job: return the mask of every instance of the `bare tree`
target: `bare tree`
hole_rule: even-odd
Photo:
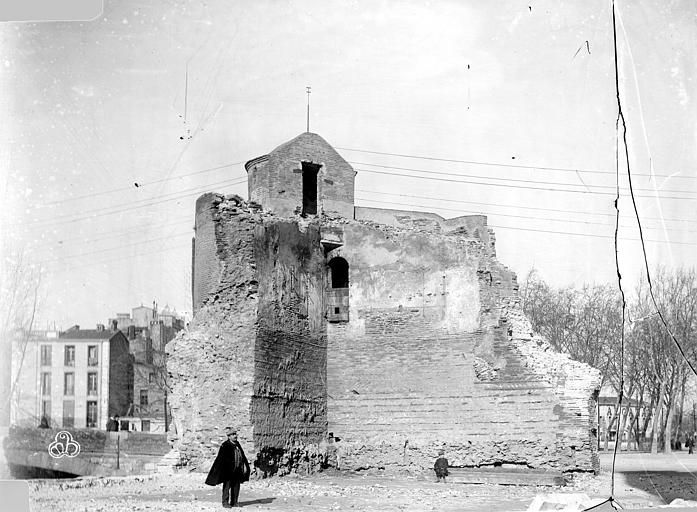
[[[5,246],[0,271],[0,345],[2,365],[0,389],[2,400],[0,404],[0,427],[8,427],[10,422],[11,402],[16,393],[17,384],[26,353],[28,343],[35,323],[40,297],[42,271],[40,267],[32,263],[23,250],[9,250]],[[13,344],[18,356],[15,360],[18,366],[13,371],[12,364],[13,358]]]

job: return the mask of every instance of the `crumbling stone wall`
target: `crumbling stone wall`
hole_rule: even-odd
[[[185,461],[207,470],[224,436],[223,428],[228,425],[237,426],[242,444],[260,472],[275,473],[298,467],[316,468],[321,462],[317,445],[326,435],[326,338],[323,315],[324,259],[319,242],[319,230],[316,224],[287,220],[263,213],[235,197],[226,199],[209,193],[197,202],[197,246],[199,228],[204,234],[200,242],[204,247],[195,247],[197,271],[195,275],[204,276],[204,283],[193,283],[200,294],[200,306],[187,333],[182,333],[167,346],[171,391],[170,400],[177,434],[173,440]]]
[[[200,294],[200,305],[187,331],[183,331],[166,346],[169,383],[172,389],[169,398],[174,424],[171,440],[180,452],[184,463],[208,469],[220,443],[225,440],[224,428],[229,425],[238,427],[240,440],[253,458],[253,426],[249,412],[254,382],[254,350],[258,301],[258,283],[255,270],[254,247],[254,227],[260,215],[235,199],[226,200],[218,194],[207,194],[197,201],[196,276],[207,276],[202,282],[193,281]],[[198,236],[201,231],[205,234],[199,240]]]
[[[518,290],[514,275],[496,261],[488,244],[462,230],[434,230],[431,224],[418,231],[412,222],[408,229],[365,222],[343,224],[343,246],[329,253],[328,258],[341,255],[350,265],[350,322],[328,325],[328,430],[340,441],[336,444],[339,468],[348,469],[383,467],[424,469],[431,466],[439,448],[446,448],[451,464],[461,466],[512,464],[568,470],[593,470],[592,460],[576,455],[593,451],[588,442],[581,443],[577,436],[589,433],[589,414],[575,415],[581,402],[589,403],[594,386],[588,367],[577,363],[558,368],[551,379],[533,363],[540,353],[519,350],[516,338],[509,337],[500,306],[514,299]]]
[[[514,299],[503,303],[501,309],[501,325],[507,328],[508,338],[518,352],[525,357],[526,368],[547,383],[552,384],[557,400],[554,412],[558,416],[561,428],[557,431],[553,464],[569,470],[593,471],[597,473],[600,468],[598,454],[597,398],[600,387],[600,372],[596,369],[572,359],[566,354],[556,352],[543,337],[535,334],[518,301]]]
[[[494,239],[483,218],[454,222],[419,222],[418,216],[387,225],[366,219],[281,217],[261,211],[238,199],[211,195],[197,204],[196,273],[205,280],[199,285],[200,304],[189,332],[168,345],[173,410],[180,453],[203,468],[212,461],[226,424],[235,424],[259,472],[267,473],[317,469],[327,462],[323,437],[330,432],[338,441],[332,445],[332,463],[342,469],[382,468],[430,468],[439,448],[446,448],[451,464],[465,466],[516,464],[537,468],[590,471],[597,468],[593,432],[593,393],[597,386],[597,371],[550,351],[528,333],[529,327],[516,305],[517,287],[515,275],[495,260]],[[328,262],[338,256],[349,262],[348,321],[327,321]]]
[[[326,437],[326,335],[323,300],[325,285],[324,255],[321,249],[318,223],[292,222],[269,218],[258,226],[255,235],[255,257],[259,279],[259,303],[256,326],[254,390],[250,412],[254,428],[254,445],[259,450],[256,465],[267,474],[286,471],[288,466],[295,466],[306,457],[316,458],[316,446]],[[299,460],[288,460],[291,452],[296,453]]]
[[[355,206],[354,211],[354,219],[361,221],[367,221],[390,226],[434,233],[446,233],[464,238],[479,240],[489,249],[491,256],[495,256],[495,238],[492,231],[487,226],[487,218],[483,215],[469,215],[446,219],[435,213],[365,207]]]

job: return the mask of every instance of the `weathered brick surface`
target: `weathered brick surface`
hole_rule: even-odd
[[[288,470],[280,466],[295,466],[318,451],[316,445],[326,433],[326,336],[323,330],[324,259],[319,242],[319,228],[308,221],[280,221],[272,216],[257,213],[235,199],[223,201],[211,195],[209,206],[200,210],[200,215],[214,225],[214,250],[207,250],[213,261],[196,258],[199,264],[221,269],[218,282],[208,281],[208,293],[203,300],[188,333],[182,334],[167,346],[169,371],[172,390],[170,397],[176,430],[176,445],[185,460],[203,467],[211,463],[227,425],[238,426],[241,441],[261,471],[270,473]],[[197,227],[204,223],[199,217]]]
[[[282,215],[292,215],[302,207],[302,162],[309,162],[321,165],[317,178],[318,212],[333,212],[349,218],[353,217],[355,170],[321,137],[315,133],[306,132],[279,146],[267,155],[250,160],[247,164],[249,196],[250,200],[261,204],[265,210]]]
[[[209,465],[220,443],[225,439],[224,428],[230,424],[238,428],[241,442],[254,456],[252,426],[249,412],[254,379],[254,342],[256,335],[255,325],[257,316],[257,283],[254,262],[254,243],[255,213],[237,207],[235,201],[221,202],[219,196],[209,195],[209,202],[197,222],[205,215],[213,226],[202,226],[205,233],[216,233],[207,252],[212,261],[207,261],[201,256],[197,257],[197,263],[214,269],[219,265],[218,280],[209,279],[203,289],[207,290],[188,332],[182,332],[166,346],[168,355],[167,364],[172,391],[169,397],[174,423],[173,439],[184,460],[199,466]]]
[[[353,170],[318,135],[304,134],[269,154],[249,162],[250,196],[270,211],[262,212],[237,198],[206,195],[197,204],[194,282],[196,312],[191,331],[169,344],[173,410],[182,454],[199,465],[211,461],[220,440],[217,428],[233,422],[241,428],[241,437],[261,473],[316,469],[328,460],[343,469],[410,467],[420,469],[431,467],[438,450],[444,447],[452,464],[466,466],[512,463],[538,468],[591,471],[598,467],[593,440],[594,395],[598,382],[596,371],[549,350],[544,341],[532,336],[517,303],[516,276],[495,259],[495,238],[482,215],[446,220],[431,214],[356,208],[357,221],[339,207],[340,216],[322,214],[304,219],[295,213],[302,201],[296,173],[288,172],[288,162],[321,162],[334,189],[319,189],[319,195],[345,205],[353,202]],[[330,263],[337,256],[349,263],[349,288],[331,289]],[[338,439],[329,458],[323,437],[330,432]]]
[[[208,193],[200,197],[196,202],[195,229],[195,238],[193,244],[192,279],[193,305],[194,310],[198,310],[201,306],[203,301],[219,282],[222,263],[221,259],[218,255],[218,248],[216,236],[216,229],[217,223],[213,221],[214,217],[218,219],[217,206],[223,198],[219,194]]]
[[[250,412],[254,428],[254,444],[260,450],[256,465],[266,472],[285,471],[283,457],[289,449],[318,444],[326,436],[326,337],[324,327],[323,293],[325,288],[324,256],[320,245],[319,230],[316,222],[303,224],[267,219],[257,228],[255,242],[255,258],[260,279],[256,342],[254,352],[255,369],[254,378],[254,392]]]
[[[588,443],[568,442],[582,432],[588,437],[588,417],[565,414],[575,395],[588,402],[593,386],[579,377],[589,375],[585,365],[558,370],[554,380],[530,368],[528,357],[537,358],[538,353],[522,353],[501,322],[501,305],[516,296],[515,276],[490,257],[486,244],[470,239],[471,234],[447,235],[435,233],[432,226],[423,226],[430,231],[348,223],[344,225],[344,246],[331,252],[328,257],[339,255],[351,264],[350,303],[350,323],[328,325],[328,430],[341,439],[337,444],[340,467],[348,469],[394,466],[429,467],[439,448],[447,448],[451,465],[474,465],[508,463],[563,469],[592,469],[592,465],[577,458],[577,451],[591,452]],[[572,392],[559,393],[560,387]]]
[[[480,240],[485,246],[491,249],[491,256],[495,255],[493,232],[487,228],[487,218],[483,215],[469,215],[446,219],[435,213],[365,207],[354,207],[354,216],[355,220],[370,221],[380,224],[403,228],[413,229],[435,233],[442,233]]]
[[[599,371],[584,364],[573,360],[567,355],[556,352],[543,337],[534,334],[530,322],[525,316],[517,301],[512,300],[502,305],[502,325],[507,328],[509,338],[517,351],[525,357],[527,368],[545,381],[552,384],[557,400],[555,412],[560,419],[561,427],[556,433],[558,453],[567,457],[566,469],[588,470],[599,471],[599,462],[597,450],[597,396],[600,384],[600,376]]]

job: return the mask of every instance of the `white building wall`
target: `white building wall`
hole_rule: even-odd
[[[97,428],[105,429],[108,418],[109,343],[107,339],[68,340],[55,337],[49,338],[44,335],[34,337],[27,343],[23,361],[21,356],[22,344],[16,343],[13,351],[12,370],[13,380],[16,384],[13,394],[10,413],[12,425],[35,427],[39,424],[42,413],[42,404],[44,400],[50,400],[51,406],[50,423],[52,427],[63,427],[63,404],[65,400],[74,400],[74,428],[86,428],[87,420],[87,401],[97,401]],[[65,372],[74,372],[74,394],[69,396],[64,393]],[[87,395],[87,384],[90,371],[97,373],[97,395]],[[65,366],[65,348],[68,344],[75,346],[75,366]],[[41,366],[41,347],[45,345],[51,347],[51,366]],[[88,366],[88,346],[97,346],[99,363],[95,366]],[[44,395],[41,388],[42,373],[49,373],[51,377],[50,392]]]

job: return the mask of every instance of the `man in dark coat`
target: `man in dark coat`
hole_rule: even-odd
[[[205,482],[208,485],[215,486],[221,483],[223,484],[222,495],[222,504],[224,508],[238,507],[238,499],[240,487],[240,483],[248,481],[250,473],[250,467],[243,450],[237,439],[237,430],[231,427],[227,427],[226,432],[228,439],[221,445],[218,453]]]
[[[106,428],[107,431],[118,431],[119,429],[119,416],[117,415],[115,416],[110,416],[110,417],[107,423]]]
[[[445,482],[448,474],[448,460],[444,456],[444,451],[440,450],[438,454],[439,456],[436,461],[434,465],[434,470],[436,474],[437,478],[437,482]]]

